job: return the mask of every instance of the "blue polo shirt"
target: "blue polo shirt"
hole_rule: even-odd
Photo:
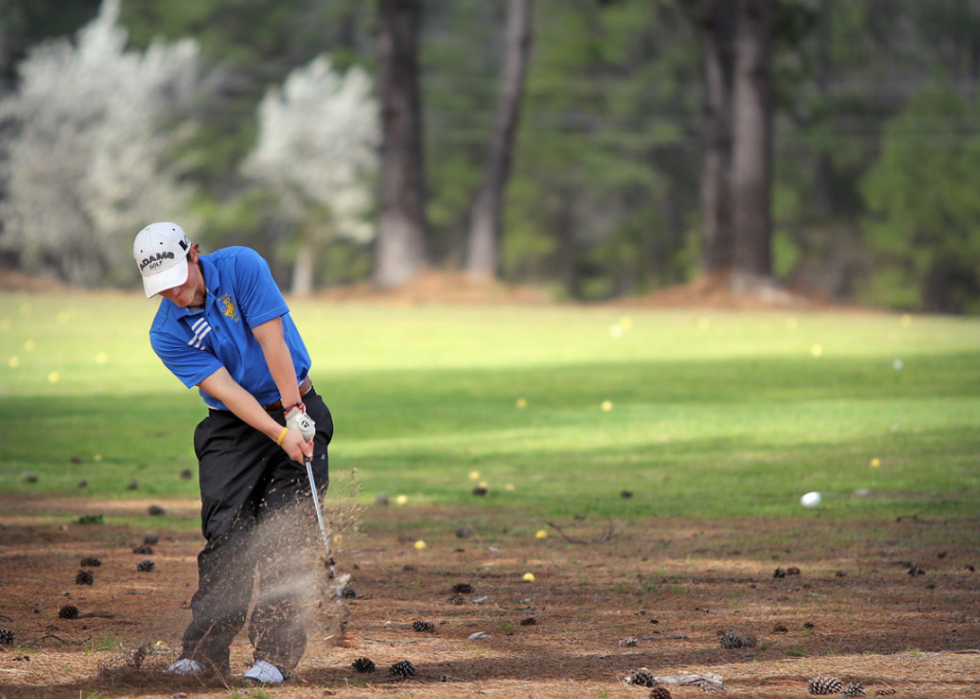
[[[310,356],[289,314],[289,310],[265,260],[251,248],[229,247],[198,258],[208,292],[204,309],[193,311],[181,308],[168,299],[162,299],[150,330],[151,346],[168,369],[189,388],[198,384],[223,366],[237,383],[254,396],[260,404],[267,405],[280,399],[279,391],[269,371],[260,345],[251,329],[275,318],[282,318],[285,341],[290,350],[299,383],[306,378],[310,368]],[[210,408],[229,410],[223,403],[201,390],[200,394]]]

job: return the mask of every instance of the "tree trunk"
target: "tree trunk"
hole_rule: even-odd
[[[735,244],[732,284],[735,289],[749,291],[771,287],[771,211],[772,109],[771,84],[771,62],[772,0],[741,0],[739,7],[735,43],[735,65],[733,107],[732,183],[732,216]]]
[[[729,0],[701,0],[697,9],[696,21],[703,64],[703,105],[704,151],[700,187],[700,199],[702,218],[702,273],[709,274],[731,267],[733,259],[733,237],[731,223],[730,171],[731,167],[731,94],[733,75],[733,58],[732,43],[735,21],[735,4]]]
[[[374,282],[388,289],[403,284],[419,274],[427,266],[424,169],[423,164],[421,110],[418,57],[418,37],[422,7],[422,0],[379,0],[380,44],[380,81],[383,138],[381,171],[379,232],[376,240]]]
[[[818,155],[816,167],[814,195],[816,213],[825,220],[832,217],[835,211],[835,170],[829,152],[824,148]],[[819,6],[819,18],[816,84],[820,99],[825,102],[829,99],[830,45],[830,28],[832,20],[830,4],[832,0],[821,0]]]
[[[501,221],[503,210],[503,195],[510,171],[515,133],[519,119],[532,41],[532,0],[510,0],[507,15],[505,62],[500,96],[494,125],[489,144],[482,183],[474,204],[466,260],[466,271],[471,277],[492,278],[499,272],[500,256]]]
[[[313,288],[315,264],[319,246],[310,241],[302,241],[294,261],[291,291],[294,296],[306,296],[310,294]]]

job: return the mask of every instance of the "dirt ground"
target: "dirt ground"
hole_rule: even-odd
[[[904,518],[842,529],[816,513],[810,522],[650,520],[625,522],[524,520],[521,514],[478,509],[372,505],[363,508],[361,533],[344,535],[337,548],[338,568],[351,577],[350,619],[343,639],[325,639],[323,619],[311,618],[309,649],[290,680],[279,688],[249,689],[240,680],[252,657],[243,633],[232,648],[232,676],[222,680],[174,678],[160,671],[176,658],[196,583],[195,557],[203,541],[197,531],[159,530],[148,512],[149,500],[110,501],[0,498],[0,627],[14,632],[13,643],[0,645],[0,696],[4,698],[185,697],[478,697],[649,697],[651,689],[623,682],[643,667],[659,678],[717,675],[730,697],[805,697],[808,680],[819,675],[863,684],[869,696],[980,697],[980,576],[970,568],[980,564],[977,523]],[[188,500],[159,502],[171,515],[195,521],[198,504]],[[99,558],[91,586],[75,582],[84,557]],[[410,660],[416,673],[407,679],[389,675],[391,664]],[[702,696],[699,687],[667,685],[673,698]],[[160,536],[152,555],[133,553],[148,533]],[[350,664],[359,657],[374,660],[376,672],[356,673]],[[138,517],[139,527],[113,526],[113,514]],[[743,648],[723,648],[724,633],[739,635]],[[58,616],[66,603],[79,608],[76,620]],[[80,524],[80,520],[102,513],[110,524]],[[137,563],[148,558],[156,564],[151,572],[138,572]],[[432,624],[431,630],[415,630],[413,622]],[[148,652],[136,668],[139,647]]]
[[[315,292],[313,298],[330,303],[374,303],[396,306],[433,305],[508,306],[580,305],[646,309],[683,309],[744,311],[775,310],[854,312],[880,312],[872,309],[797,289],[781,288],[767,289],[755,292],[734,292],[729,287],[725,273],[700,277],[690,282],[652,291],[646,294],[584,304],[555,301],[548,290],[530,285],[509,284],[489,279],[475,279],[464,273],[431,270],[421,274],[396,289],[383,289],[368,281],[322,289]],[[73,289],[53,280],[29,275],[19,271],[0,266],[0,292],[100,294],[120,292]]]

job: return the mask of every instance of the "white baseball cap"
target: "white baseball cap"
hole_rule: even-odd
[[[185,258],[192,245],[183,230],[176,224],[168,222],[157,222],[149,225],[139,232],[134,242],[134,256],[142,276],[146,297],[150,298],[162,291],[182,285],[186,282],[188,275],[188,265]]]

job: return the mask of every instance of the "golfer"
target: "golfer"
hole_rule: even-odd
[[[304,459],[312,458],[317,487],[324,489],[328,482],[327,448],[333,433],[331,414],[309,379],[310,357],[265,260],[249,247],[230,247],[202,256],[177,224],[158,221],[138,233],[133,248],[147,297],[163,297],[149,333],[152,347],[168,369],[188,387],[197,386],[209,411],[194,433],[202,504],[202,529],[206,544],[198,557],[199,586],[191,601],[192,619],[183,636],[182,656],[166,670],[176,675],[230,674],[230,644],[245,624],[257,572],[260,590],[247,627],[255,662],[243,675],[246,683],[281,684],[305,652],[306,634],[300,615],[300,585],[288,579],[302,559],[309,568],[310,557],[281,555],[302,533],[286,530],[279,539],[255,536],[261,525],[311,497]]]

